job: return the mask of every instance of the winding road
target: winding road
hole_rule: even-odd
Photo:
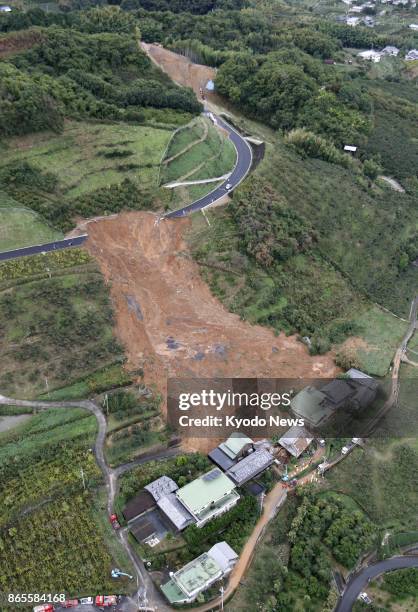
[[[251,146],[229,123],[217,115],[210,112],[204,113],[213,121],[215,125],[226,131],[236,150],[237,158],[235,166],[228,178],[223,183],[208,194],[204,196],[192,203],[184,207],[166,214],[162,217],[165,219],[182,217],[194,212],[201,210],[221,200],[244,180],[251,168],[253,158]],[[225,187],[230,184],[229,188]]]
[[[334,612],[350,612],[359,595],[364,589],[368,582],[373,579],[386,572],[401,569],[416,567],[418,568],[418,556],[402,556],[391,558],[366,567],[352,577],[348,583],[340,600]]]
[[[25,247],[8,251],[0,252],[0,261],[4,261],[18,258],[26,256],[55,251],[82,245],[89,235],[84,234],[79,236],[58,240],[53,242]]]

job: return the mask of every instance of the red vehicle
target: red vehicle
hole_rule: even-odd
[[[51,604],[43,604],[45,605],[40,605],[33,608],[33,611],[36,612],[54,612],[55,609],[53,605]]]
[[[96,596],[95,601],[96,606],[105,608],[106,607],[110,607],[117,604],[117,596],[115,595],[98,595],[100,596]]]
[[[120,528],[120,524],[118,520],[118,518],[116,514],[111,514],[109,518],[113,528],[116,530]]]
[[[76,599],[72,599],[70,600],[66,600],[62,605],[63,608],[71,608],[76,607],[79,605],[79,601]]]

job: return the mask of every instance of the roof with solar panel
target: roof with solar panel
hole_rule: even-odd
[[[214,468],[178,490],[176,494],[182,503],[194,513],[199,513],[202,509],[211,504],[215,503],[235,489],[235,483],[229,478],[218,468]]]

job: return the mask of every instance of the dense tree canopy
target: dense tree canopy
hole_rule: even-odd
[[[133,119],[139,116],[134,110],[142,107],[169,108],[195,113],[200,111],[201,107],[192,91],[175,85],[166,77],[153,68],[147,56],[139,50],[134,35],[110,32],[88,34],[52,26],[40,31],[43,40],[28,49],[0,63],[2,86],[0,93],[0,135],[20,134],[47,129],[62,130],[64,116],[77,117],[94,117],[102,119]],[[103,11],[111,21],[112,11],[110,7]],[[89,14],[102,15],[102,9],[93,9]]]

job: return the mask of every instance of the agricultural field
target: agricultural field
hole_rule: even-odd
[[[1,167],[19,161],[25,161],[35,166],[44,172],[51,172],[58,177],[58,188],[61,194],[68,198],[73,198],[120,181],[124,178],[138,178],[142,184],[149,186],[155,185],[160,161],[172,133],[171,128],[159,129],[148,126],[113,124],[102,124],[68,121],[62,134],[44,132],[9,139],[1,151]]]
[[[123,362],[123,352],[113,335],[112,328],[113,316],[108,294],[101,275],[96,265],[84,250],[71,249],[66,251],[34,256],[0,264],[1,351],[0,383],[4,392],[17,397],[33,397],[70,384],[108,366]]]
[[[416,509],[418,501],[418,492],[415,487],[410,485],[418,478],[418,450],[415,437],[402,439],[390,437],[379,441],[375,441],[367,447],[366,451],[358,450],[352,453],[342,462],[326,475],[326,482],[333,488],[352,497],[367,513],[376,525],[394,532],[417,530],[418,524]],[[368,490],[368,496],[364,495],[364,490]]]
[[[92,451],[97,429],[96,419],[83,409],[52,409],[31,416],[24,424],[0,435],[0,460],[2,512],[0,524],[0,562],[2,569],[0,580],[0,590],[11,592],[64,592],[68,595],[88,595],[111,589],[110,571],[114,561],[105,541],[108,532],[102,528],[92,496],[103,481]],[[119,586],[124,591],[124,583]],[[124,563],[130,564],[124,557]],[[84,484],[81,473],[83,469]]]
[[[168,431],[159,411],[160,398],[154,395],[152,391],[146,388],[138,389],[132,388],[128,390],[119,390],[109,394],[103,399],[103,410],[106,414],[108,423],[105,451],[108,464],[114,466],[133,460],[137,456],[144,453],[153,446],[158,446],[168,440]]]
[[[53,498],[70,495],[81,490],[82,486],[80,468],[83,468],[88,489],[101,481],[101,476],[91,451],[96,433],[96,419],[84,410],[78,409],[52,409],[32,416],[23,424],[7,432],[0,435],[1,494],[4,504],[0,521],[0,528],[4,528],[28,507],[35,506],[46,498]]]

